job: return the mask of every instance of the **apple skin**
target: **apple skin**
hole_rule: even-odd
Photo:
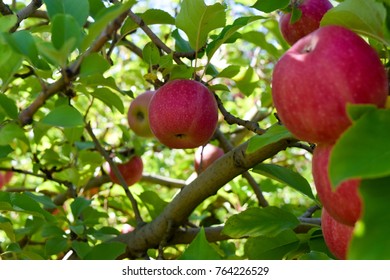
[[[4,171],[6,172],[1,172],[0,175],[0,189],[1,189],[6,185],[9,183],[13,176],[13,172],[11,171]]]
[[[297,7],[302,12],[300,19],[292,24],[290,23],[291,17],[291,13],[283,13],[280,18],[279,23],[279,27],[282,35],[286,42],[292,45],[300,39],[305,36],[309,34],[319,28],[321,20],[326,12],[334,6],[327,0],[304,0],[299,3]]]
[[[321,219],[321,223],[323,235],[326,244],[330,252],[337,258],[341,260],[346,260],[347,256],[348,247],[353,233],[354,227],[341,223],[336,220],[324,209],[322,209]]]
[[[168,82],[157,90],[152,99],[149,106],[149,118],[151,130],[157,139],[163,144],[170,148],[185,149],[195,148],[207,143],[214,134],[218,120],[218,107],[214,95],[208,88],[198,81],[178,79]]]
[[[143,162],[141,157],[137,156],[133,156],[128,162],[117,164],[117,166],[128,186],[130,186],[134,184],[140,180],[142,176],[143,168]],[[113,183],[120,184],[119,180],[115,175],[112,169],[109,169],[109,175]]]
[[[134,98],[130,105],[127,116],[129,127],[133,130],[136,135],[143,137],[152,137],[154,136],[150,128],[149,121],[149,113],[148,115],[150,101],[156,91],[147,91]]]
[[[194,166],[196,173],[199,174],[207,168],[216,160],[222,156],[224,155],[224,151],[220,148],[216,146],[211,144],[206,145],[198,148],[195,153]]]
[[[332,189],[329,177],[329,160],[331,152],[333,146],[329,145],[318,145],[314,151],[312,159],[312,171],[314,182],[318,196],[323,206],[331,216],[339,222],[352,226],[353,226],[360,216],[362,211],[362,200],[359,194],[359,190],[360,180],[356,179],[352,179],[341,183],[335,190]]]
[[[301,140],[316,143],[331,143],[336,141],[340,135],[351,123],[346,110],[346,104],[373,104],[380,108],[384,107],[388,93],[388,81],[385,69],[374,49],[355,33],[345,28],[337,26],[324,26],[301,39],[290,48],[281,58],[275,66],[272,79],[272,93],[274,104],[280,120],[294,136]]]

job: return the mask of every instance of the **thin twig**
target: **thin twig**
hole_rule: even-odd
[[[91,123],[86,123],[85,127],[88,133],[92,139],[97,149],[108,163],[109,163],[110,167],[114,174],[118,179],[126,194],[131,203],[134,213],[136,219],[137,225],[141,225],[144,224],[142,217],[138,208],[138,204],[134,197],[130,191],[122,175],[117,166],[110,157],[109,155],[101,145],[99,141],[95,135],[90,124]]]
[[[10,7],[7,5],[1,0],[0,1],[0,13],[4,16],[13,14],[13,13]]]
[[[12,32],[16,31],[22,21],[30,16],[35,13],[35,11],[41,7],[43,3],[42,0],[32,0],[26,7],[20,10],[17,14],[18,19],[16,24],[15,25],[11,30],[11,32]]]
[[[264,133],[265,133],[266,130],[259,127],[258,123],[253,121],[243,120],[234,116],[225,109],[221,100],[218,95],[214,94],[215,97],[220,111],[224,117],[225,121],[230,125],[235,124],[242,126],[255,133],[260,135]]]

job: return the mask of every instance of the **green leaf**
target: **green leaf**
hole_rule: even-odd
[[[5,158],[9,155],[8,154],[12,152],[13,150],[10,145],[0,145],[0,160],[1,158]]]
[[[81,48],[84,52],[92,43],[110,23],[112,21],[125,11],[131,8],[135,4],[135,0],[129,0],[129,1],[111,6],[109,8],[105,9],[95,17],[94,23],[90,26],[88,30],[88,34],[84,37]]]
[[[170,80],[179,79],[190,79],[192,76],[194,72],[194,68],[186,66],[187,65],[175,65],[172,69],[171,73],[170,74]]]
[[[92,250],[92,247],[88,245],[88,243],[75,240],[73,241],[72,242],[72,250],[73,248],[80,259],[84,259],[87,254]]]
[[[83,126],[84,124],[83,116],[81,114],[78,110],[71,106],[66,105],[62,105],[53,109],[53,110],[40,121],[44,124],[45,124],[53,126],[57,126],[67,128],[74,127]]]
[[[284,259],[287,254],[294,250],[298,248],[299,244],[299,240],[295,233],[291,230],[286,230],[274,237],[268,237],[262,236],[256,237],[252,237],[248,239],[244,246],[245,254],[249,259],[274,260],[279,260]]]
[[[315,200],[315,198],[312,192],[310,185],[306,179],[298,173],[288,168],[287,168],[273,164],[268,164],[262,163],[254,167],[253,171],[264,176],[271,178],[287,185],[291,187],[312,199]]]
[[[6,115],[12,119],[17,119],[18,117],[18,109],[14,100],[8,97],[4,94],[0,94],[0,111],[3,111]]]
[[[311,251],[310,253],[305,254],[300,257],[299,256],[299,260],[332,260],[328,255],[322,252]]]
[[[86,199],[82,197],[78,197],[74,199],[74,200],[70,205],[73,217],[75,218],[73,219],[78,219],[78,218],[83,211],[90,206],[91,202],[91,201]]]
[[[0,145],[2,146],[6,146],[10,144],[11,143],[15,142],[15,140],[19,140],[26,144],[28,147],[29,143],[29,142],[27,138],[23,129],[18,125],[14,123],[7,123],[7,124],[1,127],[0,128]]]
[[[201,228],[199,232],[189,246],[188,246],[179,259],[182,260],[220,260],[221,258],[219,254],[216,251],[209,243],[207,240],[204,228]]]
[[[238,214],[231,216],[227,221],[223,230],[223,233],[231,237],[238,238],[249,236],[249,237],[266,236],[275,236],[287,229],[293,229],[300,224],[299,220],[291,213],[273,206],[270,206],[265,208],[250,208]]]
[[[377,179],[363,180],[360,186],[360,193],[362,197],[364,208],[363,214],[360,220],[356,223],[353,237],[349,248],[348,259],[375,260],[390,260],[390,225],[388,221],[390,220],[390,213],[388,210],[388,204],[390,200],[390,191],[389,187],[390,183],[390,177],[385,177]]]
[[[164,209],[168,204],[168,203],[160,198],[156,192],[152,191],[146,191],[142,193],[139,196],[141,200],[148,210],[149,213],[153,220],[154,219],[164,210]]]
[[[10,15],[7,15],[0,17],[0,32],[9,32],[12,27],[14,27],[17,22],[17,16],[14,14]]]
[[[64,237],[56,237],[46,240],[45,245],[45,253],[48,257],[49,256],[60,253],[66,251],[68,247],[68,243],[66,238]]]
[[[386,10],[383,3],[373,0],[346,0],[327,12],[324,16],[321,22],[321,26],[330,25],[340,25],[352,30],[363,35],[371,37],[388,45],[390,44],[390,42],[384,40],[384,29],[386,17]]]
[[[251,95],[255,89],[259,87],[258,81],[258,77],[253,68],[252,67],[248,67],[244,73],[235,79],[236,84],[239,90],[247,96]]]
[[[257,46],[261,47],[261,49],[265,50],[270,55],[277,59],[281,56],[280,50],[279,50],[266,38],[266,34],[262,32],[254,31],[248,31],[250,32],[242,33],[241,35],[241,39],[249,42],[252,43]]]
[[[7,236],[11,242],[15,242],[16,241],[15,232],[14,232],[12,223],[9,219],[2,216],[0,216],[0,231],[4,231]]]
[[[87,260],[114,260],[121,255],[125,253],[126,249],[126,244],[117,242],[111,242],[107,243],[102,243],[95,246],[85,255],[84,259]]]
[[[257,135],[251,138],[248,145],[247,152],[251,153],[268,145],[279,141],[285,139],[293,139],[293,137],[291,133],[283,126],[278,124],[275,124],[269,128],[263,135]]]
[[[230,65],[224,69],[219,73],[218,73],[216,77],[221,78],[221,77],[228,78],[232,78],[237,75],[240,71],[241,67],[237,65]]]
[[[370,111],[355,122],[344,132],[336,143],[331,153],[329,171],[332,184],[335,186],[339,185],[342,181],[353,178],[376,178],[390,175],[390,119],[390,110],[383,110],[379,109],[374,111]]]
[[[290,3],[290,0],[277,0],[279,1],[271,0],[257,0],[257,1],[252,7],[258,10],[266,13],[270,13],[279,9],[283,9],[287,7]]]
[[[176,26],[185,32],[189,38],[189,42],[193,50],[198,50],[206,44],[208,35],[210,31],[219,28],[224,27],[226,22],[226,15],[225,8],[222,4],[218,3],[208,6],[205,4],[203,0],[183,0],[180,11],[176,18]]]
[[[71,16],[75,19],[79,26],[79,27],[83,27],[86,22],[89,15],[89,0],[65,0],[67,1],[59,0],[44,0],[47,10],[49,16],[52,21],[56,15],[61,14],[67,14]]]
[[[106,8],[104,4],[101,0],[88,0],[89,2],[89,8],[90,6],[89,12],[91,17],[95,19],[99,13]]]
[[[2,80],[1,87],[1,91],[5,91],[9,83],[14,77],[14,75],[18,70],[21,66],[23,61],[23,56],[17,51],[17,47],[7,43],[3,44],[0,43],[0,52],[2,57],[0,61],[0,79]],[[2,38],[0,33],[0,42]]]
[[[245,17],[239,18],[234,21],[232,25],[228,25],[224,27],[216,39],[215,39],[207,46],[206,51],[208,58],[209,62],[210,61],[212,57],[222,44],[226,43],[226,42],[234,36],[235,36],[237,31],[241,28],[248,25],[250,23],[260,19],[264,19],[264,17],[260,16],[252,16],[248,17]]]
[[[48,70],[49,69],[46,63],[41,60],[38,55],[38,50],[36,45],[35,40],[31,32],[25,30],[21,30],[14,33],[10,35],[4,35],[6,39],[13,49],[15,51],[27,57],[34,65],[40,69]]]
[[[156,9],[150,9],[141,14],[137,14],[143,21],[148,26],[156,24],[173,25],[175,24],[175,19],[168,13],[162,10]],[[131,32],[137,28],[138,26],[132,19],[128,18],[127,18],[121,29],[121,35],[125,35]]]
[[[110,63],[99,54],[97,53],[92,53],[83,59],[80,69],[80,77],[93,75],[96,74],[101,74],[101,75],[105,72],[110,68]]]
[[[150,42],[146,44],[142,51],[143,60],[150,65],[155,65],[159,63],[160,59],[160,52],[156,45],[152,42]]]
[[[68,54],[74,50],[79,44],[81,40],[82,33],[80,32],[82,31],[76,20],[72,16],[65,14],[57,14],[52,20],[52,37],[51,37],[53,45],[57,50],[61,50],[66,43],[69,43],[68,50]]]
[[[54,219],[52,215],[41,207],[36,201],[27,195],[23,193],[19,194],[20,193],[14,193],[10,195],[10,202],[12,203],[12,207],[14,211],[23,212],[28,213],[39,218],[43,218],[47,220],[48,221],[53,221]]]
[[[93,91],[88,93],[90,94],[96,98],[100,100],[108,106],[112,111],[114,107],[122,114],[124,113],[124,105],[122,99],[115,93],[111,90],[107,88],[97,88]]]
[[[50,197],[47,196],[42,194],[36,194],[29,192],[24,192],[24,194],[30,197],[36,201],[37,202],[41,204],[46,208],[53,209],[57,207],[57,205],[53,203],[53,202]]]
[[[175,50],[179,52],[189,52],[193,51],[188,41],[183,38],[182,37],[180,34],[178,29],[175,29],[171,34],[172,36],[175,40]]]

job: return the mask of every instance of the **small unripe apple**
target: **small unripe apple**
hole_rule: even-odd
[[[216,160],[222,156],[224,155],[224,151],[220,148],[216,146],[211,144],[206,144],[208,145],[200,147],[196,150],[195,154],[194,165],[195,171],[199,174],[207,168]]]
[[[305,36],[314,31],[320,27],[320,23],[325,13],[333,7],[331,3],[327,0],[299,0],[294,2],[295,8],[301,10],[301,17],[295,22],[291,24],[291,13],[283,13],[280,18],[279,23],[280,30],[282,35],[287,42],[292,45],[300,39]]]
[[[329,159],[333,146],[329,145],[318,145],[314,151],[312,159],[312,172],[315,185],[319,199],[324,207],[332,217],[334,217],[339,222],[353,226],[360,216],[362,207],[362,201],[358,189],[361,181],[357,179],[351,179],[341,183],[336,189],[333,189],[330,182],[329,173]]]
[[[149,104],[151,99],[154,94],[154,91],[146,91],[135,98],[131,103],[128,112],[127,117],[129,125],[136,135],[143,137],[153,137],[153,134],[150,128],[149,121],[149,113],[148,115],[149,108]]]
[[[149,106],[149,118],[151,130],[157,139],[163,144],[171,148],[179,148],[183,149],[190,148],[195,148],[207,143],[214,134],[218,120],[218,107],[214,95],[208,88],[198,81],[178,79],[168,82],[157,90],[152,99]]]
[[[272,91],[273,101],[280,120],[292,134],[299,139],[314,143],[330,143],[335,142],[351,123],[346,110],[347,104],[372,104],[382,108],[385,104],[388,93],[388,81],[385,69],[375,50],[355,33],[345,28],[337,26],[326,26],[320,28],[298,41],[283,55],[274,68],[272,80]]]
[[[337,221],[324,209],[322,209],[321,219],[321,223],[323,235],[326,244],[330,252],[338,259],[343,260],[347,258],[347,254],[350,241],[351,240],[354,228],[353,226],[346,225],[341,223]]]
[[[143,168],[143,162],[141,157],[137,156],[133,156],[128,162],[117,164],[117,166],[121,174],[128,186],[130,186],[134,184],[140,180],[142,176]],[[113,183],[120,184],[119,180],[115,175],[112,169],[109,170],[109,175]]]

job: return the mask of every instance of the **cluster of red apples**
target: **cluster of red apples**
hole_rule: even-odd
[[[315,186],[320,200],[323,205],[322,218],[322,228],[325,241],[333,255],[341,260],[346,258],[349,244],[355,224],[362,212],[362,203],[358,190],[360,182],[358,179],[345,181],[334,189],[331,185],[328,171],[330,154],[334,145],[340,136],[351,124],[347,111],[347,104],[371,104],[381,108],[385,106],[388,90],[388,81],[385,69],[375,50],[363,39],[351,30],[338,26],[330,26],[320,27],[321,18],[332,6],[328,0],[306,0],[295,1],[302,13],[300,19],[291,25],[289,13],[281,16],[280,25],[281,33],[292,46],[281,58],[276,65],[273,73],[272,84],[272,92],[274,104],[280,120],[296,138],[316,144],[312,160],[312,170]]]
[[[199,148],[196,152],[194,161],[195,171],[199,174],[218,158],[223,155],[223,150],[215,145],[208,144],[215,131],[218,120],[218,109],[216,101],[212,92],[204,85],[200,82],[193,80],[178,79],[170,81],[161,87],[156,91],[147,91],[137,96],[131,103],[128,112],[127,117],[130,129],[137,135],[141,137],[154,137],[169,148],[176,149],[186,149]],[[117,165],[128,186],[137,182],[142,176],[143,167],[142,160],[139,156],[134,156],[128,162]],[[109,174],[113,182],[120,183],[112,169]]]

